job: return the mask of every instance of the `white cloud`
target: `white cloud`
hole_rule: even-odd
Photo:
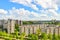
[[[3,9],[0,9],[0,19],[6,19],[6,14],[9,12]]]
[[[15,2],[21,4],[31,7],[33,9],[38,10],[38,7],[35,5],[36,4],[40,5],[45,9],[47,8],[51,9],[58,10],[58,5],[56,5],[60,3],[59,0],[10,0],[11,2]],[[35,4],[34,4],[31,3],[34,2]]]
[[[11,15],[9,16],[9,18],[19,19],[19,20],[49,20],[49,19],[52,19],[54,17],[53,15],[54,15],[54,11],[46,10],[46,12],[43,10],[43,11],[41,11],[41,13],[39,14],[39,13],[36,13],[32,11],[31,13],[30,11],[26,10],[24,8],[16,9],[16,8],[12,8],[12,10],[9,11],[9,12]],[[52,15],[53,17],[51,18],[50,16],[47,15],[49,14],[52,13]],[[43,12],[45,12],[44,14]],[[15,14],[17,14],[16,16]],[[30,17],[32,15],[32,17]],[[50,11],[50,12],[49,11]],[[18,16],[17,15],[18,15]]]
[[[35,4],[36,3],[40,5],[45,9],[48,8],[58,10],[58,6],[55,1],[56,0],[35,0]]]
[[[8,13],[6,10],[2,9],[0,9],[0,14],[4,14]]]
[[[60,4],[59,1],[60,0],[11,0],[11,2],[13,2],[21,4],[25,6],[31,7],[31,8],[40,12],[41,13],[37,13],[33,11],[32,12],[24,9],[25,8],[21,8],[17,9],[13,7],[12,9],[8,11],[10,15],[7,15],[6,18],[18,19],[25,20],[48,20],[55,19],[60,20],[60,14],[56,11],[60,8],[58,8]],[[36,4],[41,5],[43,8],[43,9],[39,11],[39,7],[38,9],[37,6],[35,4]],[[32,4],[32,2],[36,3],[34,4]],[[4,13],[5,9],[4,11],[1,13]],[[7,13],[6,11],[5,13]],[[46,10],[45,11],[45,9],[46,9]]]
[[[55,0],[55,2],[60,8],[60,0]]]
[[[6,19],[11,18],[9,19],[13,19],[26,20],[48,20],[55,19],[60,20],[60,14],[58,14],[55,10],[51,9],[47,10],[40,10],[40,13],[32,12],[34,11],[31,12],[27,10],[23,9],[25,8],[16,9],[14,6],[12,9],[8,11],[8,14],[10,14],[2,17],[2,18]]]
[[[52,16],[58,16],[58,14],[55,10],[51,9],[50,9],[47,11],[51,13],[49,14],[52,14]]]
[[[41,18],[43,19],[44,18],[44,20],[51,20],[52,19],[60,20],[60,14],[59,13],[52,9],[49,9],[49,10],[40,10],[41,13],[40,14],[42,17]],[[42,14],[44,14],[42,15]],[[43,16],[43,15],[45,15]]]
[[[9,15],[6,15],[6,18],[14,19],[25,20],[29,20],[34,19],[36,18],[34,17],[38,17],[38,14],[34,12],[29,12],[31,11],[26,10],[23,8],[17,9],[13,7],[12,9],[8,11],[9,13]],[[32,15],[32,17],[33,17],[35,18],[33,18],[29,17]]]
[[[60,20],[60,14],[56,14],[58,13],[56,11],[52,9],[46,10],[40,10],[40,13],[36,13],[32,11],[32,12],[29,11],[24,9],[24,8],[17,9],[13,7],[12,9],[8,11],[8,14],[10,15],[5,15],[1,16],[1,18],[6,19],[11,18],[9,19],[13,19],[26,20],[48,20],[55,19]],[[50,15],[50,16],[49,17],[49,15]]]
[[[34,4],[32,4],[33,0],[10,0],[11,2],[15,2],[26,6],[30,7],[35,10],[38,10],[37,6]]]

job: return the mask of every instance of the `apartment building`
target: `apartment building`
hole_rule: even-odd
[[[54,34],[55,33],[56,34],[60,34],[60,26],[52,24],[47,25],[49,24],[35,24],[33,25],[24,25],[20,26],[20,33],[26,33],[28,35],[29,34],[33,34],[31,33],[35,34],[36,33],[38,29],[40,29],[42,33],[43,32],[49,34],[49,33]]]
[[[7,19],[9,20],[0,20],[0,30],[2,31],[6,31],[8,33],[14,33],[15,28],[15,24],[19,24],[17,25],[21,26],[22,22],[19,20]]]
[[[20,20],[15,20],[10,19],[6,20],[0,20],[0,30],[5,31],[8,33],[14,33],[15,29],[15,24],[18,24],[19,26],[19,33],[26,33],[27,35],[31,33],[32,34],[33,33],[37,33],[35,32],[39,29],[41,29],[41,32],[44,32],[48,34],[51,33],[52,35],[55,31],[55,34],[60,34],[60,26],[52,24],[43,24],[45,23],[39,24],[33,24],[23,25],[22,21]]]

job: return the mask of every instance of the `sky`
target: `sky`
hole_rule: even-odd
[[[25,20],[52,20],[53,19],[60,20],[60,0],[0,0],[0,19],[12,19]]]

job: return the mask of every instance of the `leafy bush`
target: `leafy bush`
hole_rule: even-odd
[[[35,34],[29,34],[28,37],[29,39],[27,40],[38,40],[38,36]]]

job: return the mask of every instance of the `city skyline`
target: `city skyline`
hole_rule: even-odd
[[[60,20],[60,0],[0,0],[0,19],[10,19],[8,18],[13,19],[26,20],[49,20],[53,19]]]

